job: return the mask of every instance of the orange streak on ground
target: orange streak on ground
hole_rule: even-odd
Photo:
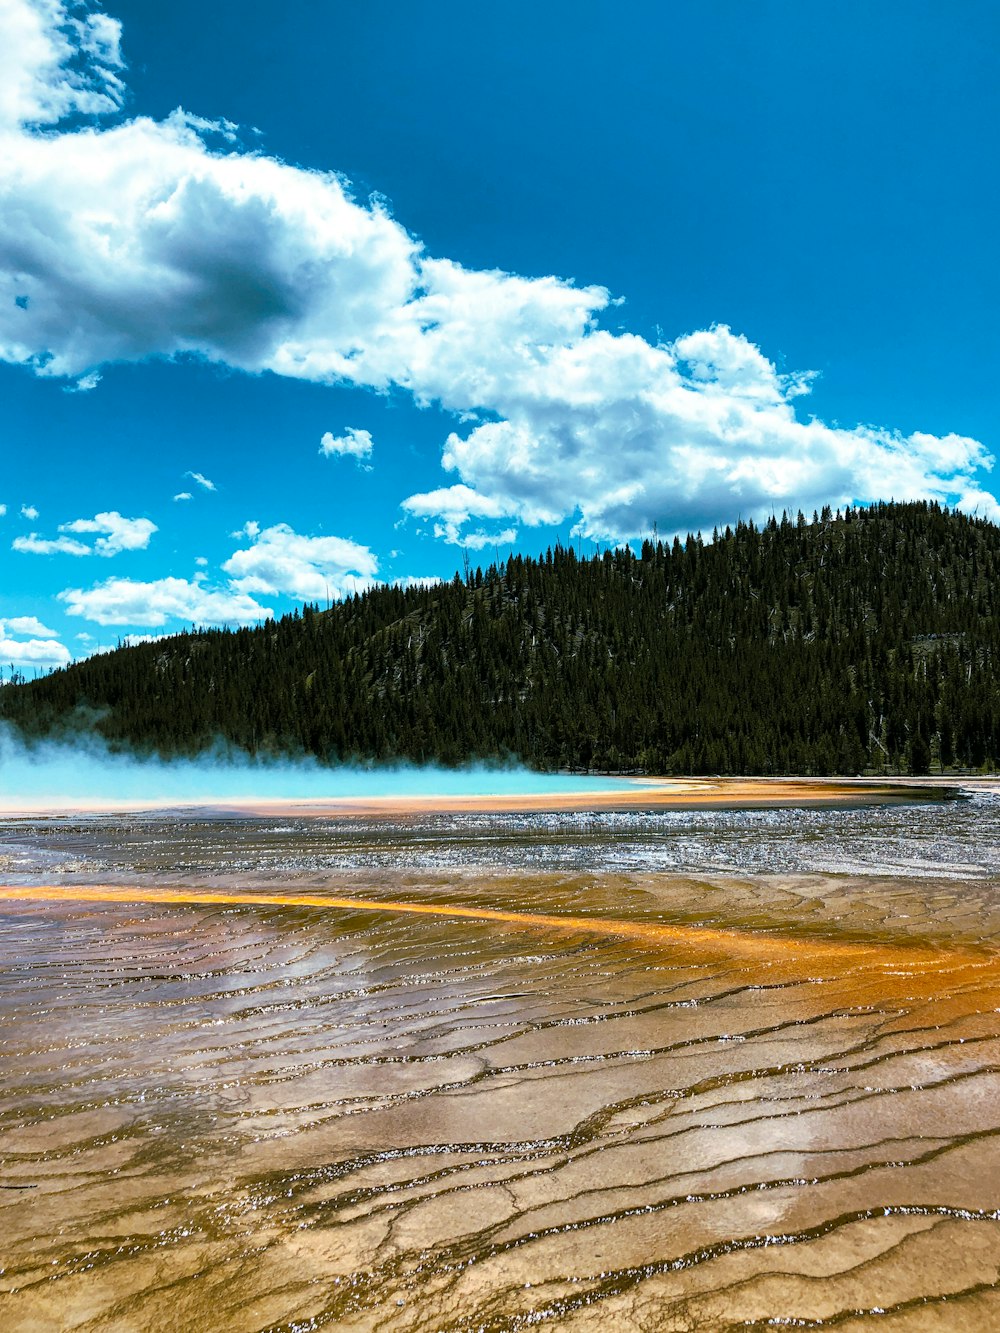
[[[537,930],[555,930],[632,940],[654,947],[670,946],[759,963],[827,963],[928,974],[948,971],[997,972],[1000,956],[971,950],[933,948],[917,943],[910,947],[873,942],[778,936],[760,932],[634,921],[626,919],[533,913],[484,907],[314,894],[288,894],[159,889],[136,886],[125,889],[102,885],[48,885],[14,886],[0,885],[0,902],[103,902],[128,907],[138,905],[287,907],[404,915],[497,923]]]

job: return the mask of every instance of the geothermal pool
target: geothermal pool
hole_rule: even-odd
[[[0,1314],[16,1330],[430,1330],[823,1328],[974,1329],[1000,1327],[1000,798],[984,791],[968,799],[819,808],[410,811],[360,817],[182,811],[0,819]]]

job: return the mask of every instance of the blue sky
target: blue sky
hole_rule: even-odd
[[[826,503],[929,496],[996,518],[996,260],[998,90],[991,58],[1000,21],[992,4],[645,3],[362,5],[109,2],[103,10],[52,0],[5,0],[0,11],[0,376],[5,412],[0,488],[0,660],[32,670],[85,654],[127,635],[164,634],[194,623],[241,623],[386,579],[451,577],[467,553],[475,565],[555,541],[621,541]]]

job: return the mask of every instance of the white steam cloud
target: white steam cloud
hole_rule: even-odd
[[[326,767],[313,758],[260,759],[222,745],[195,758],[165,760],[112,751],[100,736],[26,743],[9,724],[0,724],[0,811],[25,813],[70,807],[155,807],[265,800],[304,800],[529,794],[626,789],[628,783],[613,780],[541,774],[520,767],[479,765],[453,769],[432,766],[398,765]]]

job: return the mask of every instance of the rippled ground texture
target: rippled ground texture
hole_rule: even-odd
[[[0,832],[0,1286],[0,1315],[16,1330],[516,1330],[533,1328],[675,1330],[782,1327],[1000,1328],[1000,962],[994,948],[1000,916],[1000,805],[986,797],[965,803],[856,810],[430,817],[398,823],[154,818],[7,821]]]

